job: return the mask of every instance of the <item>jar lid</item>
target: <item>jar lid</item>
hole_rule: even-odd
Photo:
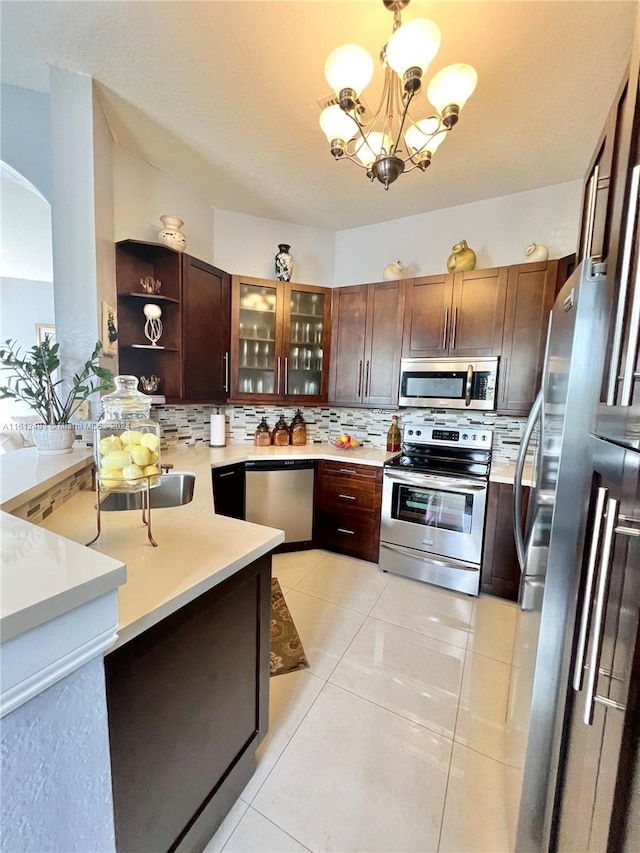
[[[114,378],[116,390],[102,397],[101,401],[104,411],[108,413],[140,413],[149,414],[151,407],[151,398],[137,390],[139,379],[134,375],[119,375]]]

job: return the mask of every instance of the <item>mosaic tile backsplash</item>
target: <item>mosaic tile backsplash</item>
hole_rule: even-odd
[[[408,420],[446,427],[482,427],[494,430],[494,460],[508,462],[515,461],[525,422],[523,418],[508,418],[485,412],[468,413],[449,410],[415,409],[366,409],[319,406],[302,408],[307,428],[307,443],[323,443],[346,432],[361,440],[367,445],[382,448],[386,447],[386,436],[393,414],[399,415],[400,428]],[[253,443],[254,432],[263,416],[272,429],[281,413],[290,424],[297,407],[254,405],[217,407],[208,405],[154,406],[151,415],[160,422],[164,449],[210,441],[210,414],[217,411],[224,412],[226,417],[226,443]]]

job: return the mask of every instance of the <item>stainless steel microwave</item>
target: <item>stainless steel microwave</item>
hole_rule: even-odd
[[[399,406],[491,410],[495,410],[498,363],[498,357],[487,357],[480,359],[442,358],[410,358],[401,360]]]

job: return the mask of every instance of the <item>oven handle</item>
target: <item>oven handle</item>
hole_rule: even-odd
[[[472,491],[486,491],[487,487],[487,483],[479,483],[471,481],[458,479],[453,479],[447,480],[426,474],[413,475],[407,474],[398,474],[391,471],[385,470],[383,475],[391,480],[421,486],[433,486],[445,489],[453,489],[457,487]]]
[[[471,402],[473,375],[474,372],[472,363],[468,365],[466,382],[465,397],[465,405],[466,407],[470,406]]]
[[[435,565],[458,570],[478,573],[479,569],[479,565],[467,564],[451,559],[447,560],[421,556],[412,549],[410,549],[384,542],[382,542],[380,548],[396,552],[404,556],[409,556],[413,559]]]

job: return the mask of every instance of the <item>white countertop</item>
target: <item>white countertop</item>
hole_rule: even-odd
[[[49,456],[39,454],[35,447],[28,447],[0,456],[0,509],[10,512],[67,477],[91,464],[93,457],[92,449],[73,450],[69,453]]]
[[[490,477],[490,481],[495,482],[513,484],[515,475],[516,466],[516,462],[493,462],[491,468]],[[523,486],[532,486],[533,469],[531,463],[525,463],[522,482]]]
[[[247,461],[251,459],[278,459],[282,460],[299,459],[324,460],[355,463],[382,467],[385,462],[399,454],[368,446],[344,450],[340,450],[327,443],[310,443],[302,446],[289,446],[277,447],[273,446],[259,447],[249,444],[237,444],[219,448],[203,448],[199,445],[198,452],[207,449],[210,454],[211,467],[217,467]],[[175,454],[194,452],[194,448],[176,450]]]

